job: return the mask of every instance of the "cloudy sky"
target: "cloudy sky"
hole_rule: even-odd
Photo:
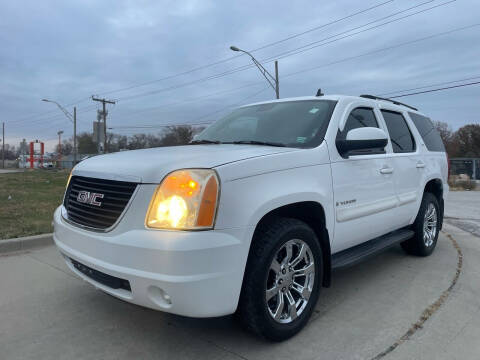
[[[480,0],[423,0],[251,1],[189,0],[163,1],[81,0],[75,1],[25,0],[0,2],[0,121],[6,122],[6,142],[15,145],[23,138],[44,140],[52,151],[59,129],[68,137],[73,134],[73,126],[55,105],[39,101],[43,98],[55,100],[71,109],[76,105],[78,113],[78,131],[90,131],[99,106],[90,99],[93,94],[117,101],[116,105],[109,105],[108,125],[114,132],[128,135],[136,132],[159,131],[161,125],[210,122],[228,112],[231,106],[274,98],[274,94],[247,56],[240,56],[228,49],[231,44],[251,51],[261,61],[273,72],[273,59],[279,58],[280,97],[311,95],[320,87],[328,94],[401,94],[403,89],[422,88],[402,93],[480,81]],[[435,119],[447,122],[454,129],[468,123],[479,123],[480,85],[466,87],[398,99],[416,106]],[[141,126],[156,126],[145,131]]]

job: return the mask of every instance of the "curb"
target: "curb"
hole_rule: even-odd
[[[44,234],[4,240],[0,240],[0,254],[22,251],[38,248],[54,244],[53,243],[53,233]]]

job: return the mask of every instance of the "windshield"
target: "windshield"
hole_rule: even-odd
[[[329,100],[310,100],[306,101],[295,101],[272,103],[248,106],[237,109],[230,114],[214,123],[197,136],[194,141],[198,143],[244,143],[305,148],[318,146],[322,141],[336,102]]]

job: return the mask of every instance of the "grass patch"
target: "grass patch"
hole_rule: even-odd
[[[65,170],[28,170],[24,172],[14,173],[0,174],[0,239],[4,239],[52,232],[52,228],[51,224],[55,208],[59,206],[62,201],[69,172]]]

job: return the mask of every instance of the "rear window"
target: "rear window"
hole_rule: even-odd
[[[409,112],[409,115],[419,132],[428,150],[431,151],[445,152],[445,148],[442,140],[438,132],[435,128],[432,121],[427,117],[414,113]]]

